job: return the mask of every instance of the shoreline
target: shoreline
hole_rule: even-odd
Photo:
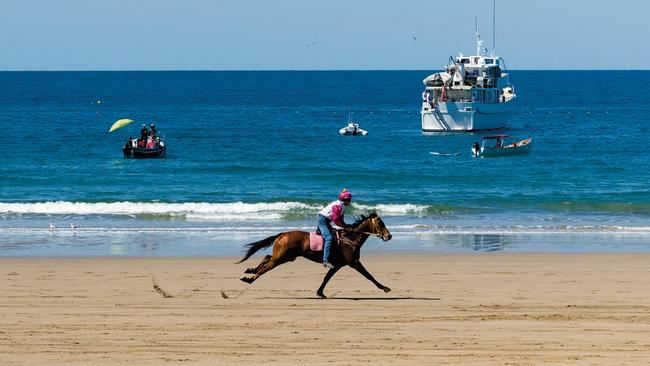
[[[639,255],[640,256],[647,256],[650,261],[650,252],[646,251],[614,252],[592,251],[570,251],[560,252],[539,250],[522,252],[492,251],[454,252],[450,251],[430,252],[422,252],[417,250],[396,252],[383,248],[383,250],[361,251],[361,261],[365,258],[392,259],[399,261],[405,261],[418,260],[423,258],[454,257],[522,257],[569,257],[573,256],[582,257],[619,256],[626,257]],[[74,261],[79,260],[102,261],[118,261],[122,260],[129,261],[195,261],[206,261],[210,260],[235,264],[245,255],[243,248],[241,255],[122,255],[28,255],[20,256],[0,255],[0,265],[4,261],[22,260],[27,261],[64,261],[69,260]],[[260,250],[240,265],[249,264],[261,260],[264,255],[271,254],[271,250],[268,248]],[[305,259],[301,257],[297,259]]]
[[[524,253],[402,254],[385,252],[361,256],[370,274],[394,291],[385,294],[349,267],[338,272],[324,291],[331,299],[315,299],[315,292],[325,273],[322,267],[302,259],[277,267],[250,286],[238,280],[244,269],[257,265],[261,257],[256,256],[241,264],[233,264],[239,257],[0,257],[1,278],[0,351],[8,364],[123,364],[154,365],[166,362],[200,365],[219,364],[245,365],[254,363],[285,364],[423,364],[571,364],[636,365],[650,362],[650,287],[648,281],[650,253]]]
[[[2,256],[13,257],[66,257],[70,256],[93,257],[111,256],[126,257],[220,257],[237,256],[242,254],[246,244],[256,241],[274,234],[279,231],[239,232],[232,233],[220,232],[192,232],[180,231],[171,233],[166,231],[150,232],[104,233],[88,232],[81,229],[63,232],[21,233],[9,233],[0,231],[0,251]],[[478,233],[465,234],[461,233],[409,232],[394,230],[392,240],[385,243],[373,237],[364,245],[362,254],[377,254],[385,252],[392,255],[411,254],[433,255],[448,253],[469,253],[484,252],[513,253],[623,253],[650,253],[650,235],[643,233],[512,233],[508,234]]]

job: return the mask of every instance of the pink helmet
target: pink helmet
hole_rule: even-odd
[[[343,189],[339,195],[338,197],[340,201],[347,200],[352,200],[352,194],[348,191],[345,189]]]

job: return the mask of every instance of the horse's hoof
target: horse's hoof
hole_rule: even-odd
[[[249,283],[249,284],[253,282],[253,279],[248,277],[241,277],[240,280],[244,282]]]
[[[323,294],[325,293],[319,292],[318,291],[317,296],[322,299],[326,299],[327,297]]]
[[[391,291],[391,289],[385,286],[384,285],[383,290],[386,294],[387,293]]]

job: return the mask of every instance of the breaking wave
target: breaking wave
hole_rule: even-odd
[[[316,212],[323,208],[324,204],[296,202],[273,202],[251,203],[240,202],[222,203],[195,202],[175,203],[153,202],[133,202],[129,201],[115,202],[87,202],[50,201],[46,202],[20,203],[0,203],[0,216],[6,217],[32,215],[76,215],[80,216],[101,215],[121,215],[137,217],[142,219],[169,218],[184,219],[190,221],[224,221],[245,220],[268,221],[292,219],[303,219],[315,216]],[[407,215],[422,215],[432,212],[439,212],[443,210],[424,205],[404,204],[360,204],[352,203],[351,214],[365,213],[373,210],[384,216]]]
[[[537,225],[525,226],[521,225],[505,226],[483,226],[479,227],[448,225],[397,224],[387,226],[393,234],[398,236],[419,235],[545,235],[561,234],[566,235],[594,234],[613,235],[650,235],[650,226],[628,226],[606,225],[599,226],[585,225],[566,226],[562,225],[556,226],[541,226]],[[240,224],[217,226],[160,226],[114,227],[92,226],[76,227],[74,233],[105,233],[109,234],[132,233],[162,233],[171,234],[214,233],[235,233],[245,235],[260,235],[292,230],[314,231],[315,225],[281,223],[262,225],[251,223],[252,225]],[[66,225],[59,227],[0,227],[0,233],[48,233],[60,231],[72,231]]]

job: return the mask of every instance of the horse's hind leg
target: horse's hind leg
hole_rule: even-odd
[[[247,268],[245,271],[245,273],[255,274],[270,260],[272,256],[270,255],[266,255],[258,266],[253,268]]]
[[[261,264],[259,269],[255,275],[251,277],[242,277],[239,279],[250,284],[262,275],[267,272],[285,262],[294,260],[295,258],[289,260],[285,258],[277,258],[273,256],[266,261],[266,257]]]

